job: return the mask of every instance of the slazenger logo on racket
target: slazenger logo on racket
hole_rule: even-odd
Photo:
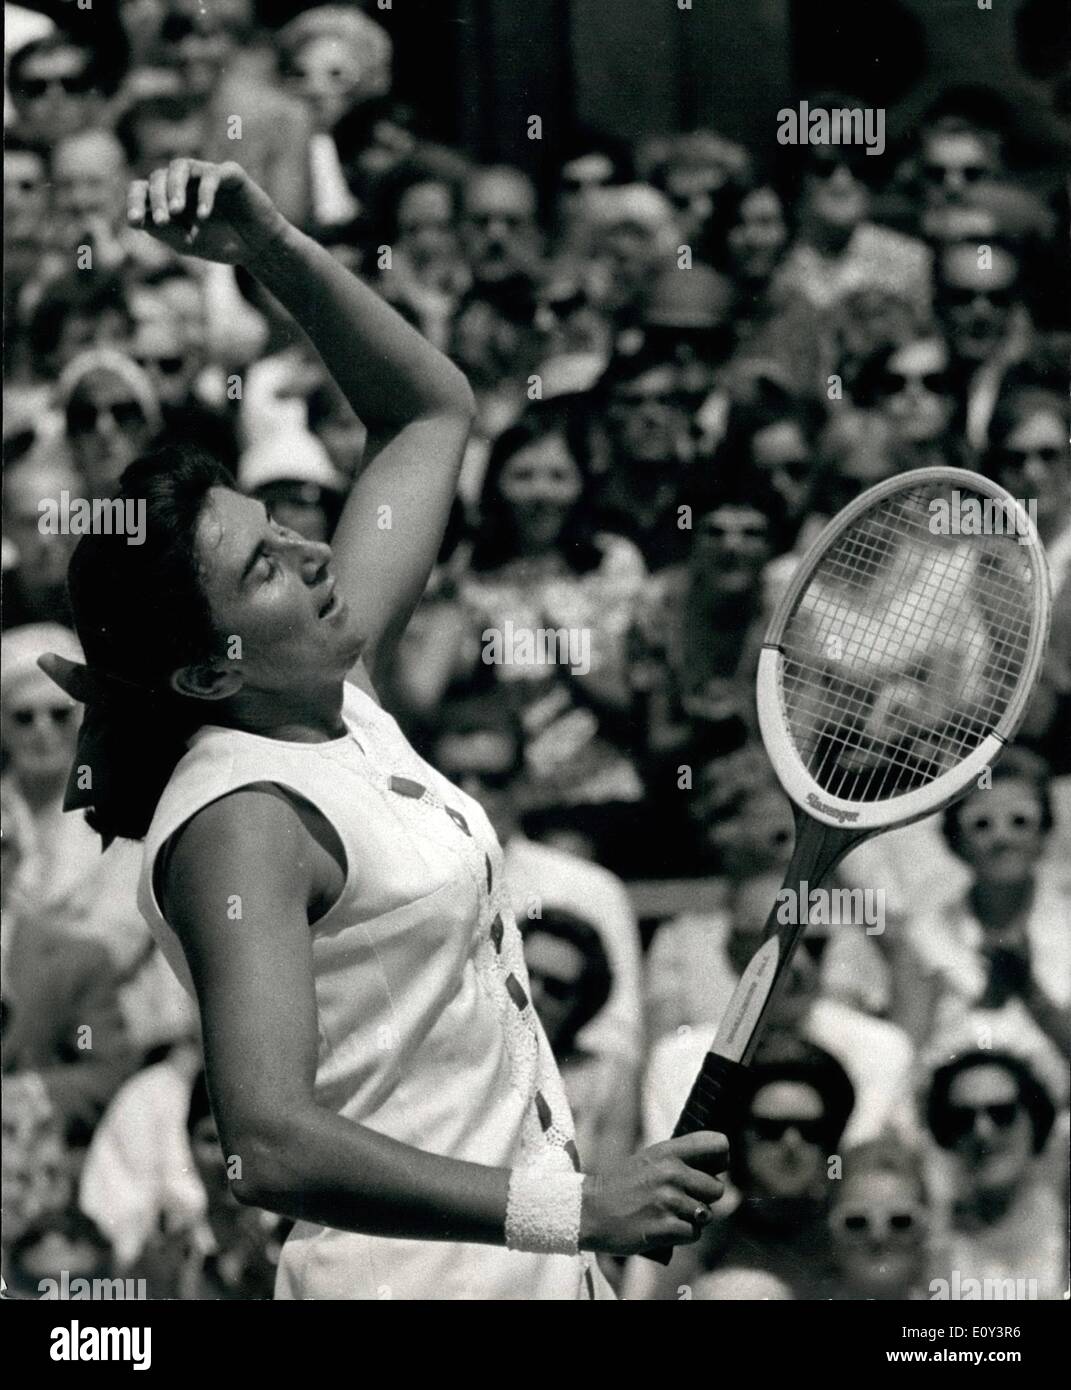
[[[823,802],[813,792],[807,795],[807,803],[814,809],[842,823],[854,822],[859,820],[859,812],[846,811]]]

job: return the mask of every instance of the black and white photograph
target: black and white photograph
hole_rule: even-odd
[[[195,1353],[204,1315],[170,1309],[151,1342],[161,1304],[239,1302],[744,1302],[747,1334],[777,1354],[807,1302],[816,1329],[873,1316],[861,1369],[901,1361],[1031,1364],[1031,1325],[1067,1297],[1071,1102],[1071,10],[1058,0],[21,0],[5,4],[2,668],[2,1300],[17,1325],[31,1303],[72,1304],[34,1317],[27,1367],[109,1361],[172,1370]],[[669,1316],[731,1343],[736,1310]]]

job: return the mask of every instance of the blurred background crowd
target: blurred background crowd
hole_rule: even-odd
[[[137,844],[101,846],[80,817],[60,811],[80,714],[35,665],[43,650],[78,658],[64,587],[73,537],[41,533],[42,498],[107,498],[126,465],[161,440],[200,443],[291,528],[328,539],[361,458],[365,432],[281,308],[241,271],[182,260],[125,226],[125,183],[177,155],[239,160],[287,215],[363,275],[469,375],[479,406],[459,496],[432,581],[379,693],[422,752],[487,807],[504,845],[537,1008],[560,1063],[587,1170],[668,1135],[742,967],[756,945],[792,845],[792,816],[757,740],[753,682],[765,619],[820,526],[871,483],[940,462],[978,469],[1035,505],[1056,593],[1053,639],[1041,687],[990,789],[848,857],[838,882],[884,892],[884,929],[812,928],[754,1069],[727,1195],[700,1244],[679,1254],[667,1275],[641,1261],[608,1272],[629,1298],[930,1298],[934,1280],[1022,1280],[1017,1297],[1059,1298],[1066,1287],[1068,1058],[1071,1047],[1071,497],[1066,142],[1039,120],[1027,135],[991,89],[946,83],[872,156],[859,146],[779,147],[773,118],[747,140],[705,124],[681,101],[668,129],[635,132],[609,95],[604,127],[560,103],[539,113],[520,93],[514,131],[497,142],[487,110],[496,87],[494,5],[448,0],[420,36],[411,4],[253,5],[250,0],[99,0],[92,6],[6,3],[2,758],[3,859],[4,1279],[25,1297],[57,1274],[145,1277],[151,1298],[269,1298],[281,1223],[232,1201],[201,1071],[195,1017],[136,914]],[[489,663],[486,634],[544,630],[586,633],[586,661]],[[562,32],[532,28],[509,39],[532,67],[555,63]],[[855,98],[787,84],[780,103],[846,108]],[[755,29],[753,64],[792,67],[767,30]],[[433,47],[458,32],[465,61]]]

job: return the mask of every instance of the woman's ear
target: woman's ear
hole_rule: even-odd
[[[188,665],[175,670],[170,677],[169,682],[171,689],[180,695],[210,701],[227,699],[236,694],[242,687],[243,679],[239,670],[233,665],[228,666],[221,663],[209,662]]]

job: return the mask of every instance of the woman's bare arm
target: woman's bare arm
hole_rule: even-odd
[[[316,845],[292,805],[270,792],[242,789],[204,808],[181,832],[168,862],[163,894],[168,920],[179,934],[194,979],[200,1006],[210,1094],[238,1200],[314,1223],[375,1235],[503,1245],[510,1172],[435,1155],[386,1137],[318,1105],[315,1094],[318,1031],[308,904],[318,898]],[[726,1155],[723,1136],[698,1134],[649,1148],[609,1174],[584,1177],[580,1241],[583,1248],[629,1253],[656,1244],[687,1242],[696,1236],[689,1219],[697,1203],[716,1201],[723,1185],[691,1163],[720,1167]]]
[[[244,265],[285,307],[308,336],[370,435],[363,469],[349,495],[334,537],[335,566],[340,588],[365,635],[365,663],[373,664],[387,639],[398,634],[421,595],[438,551],[453,497],[474,408],[472,393],[462,373],[373,291],[312,240],[290,224],[239,165],[179,159],[130,186],[128,220],[184,254]]]

